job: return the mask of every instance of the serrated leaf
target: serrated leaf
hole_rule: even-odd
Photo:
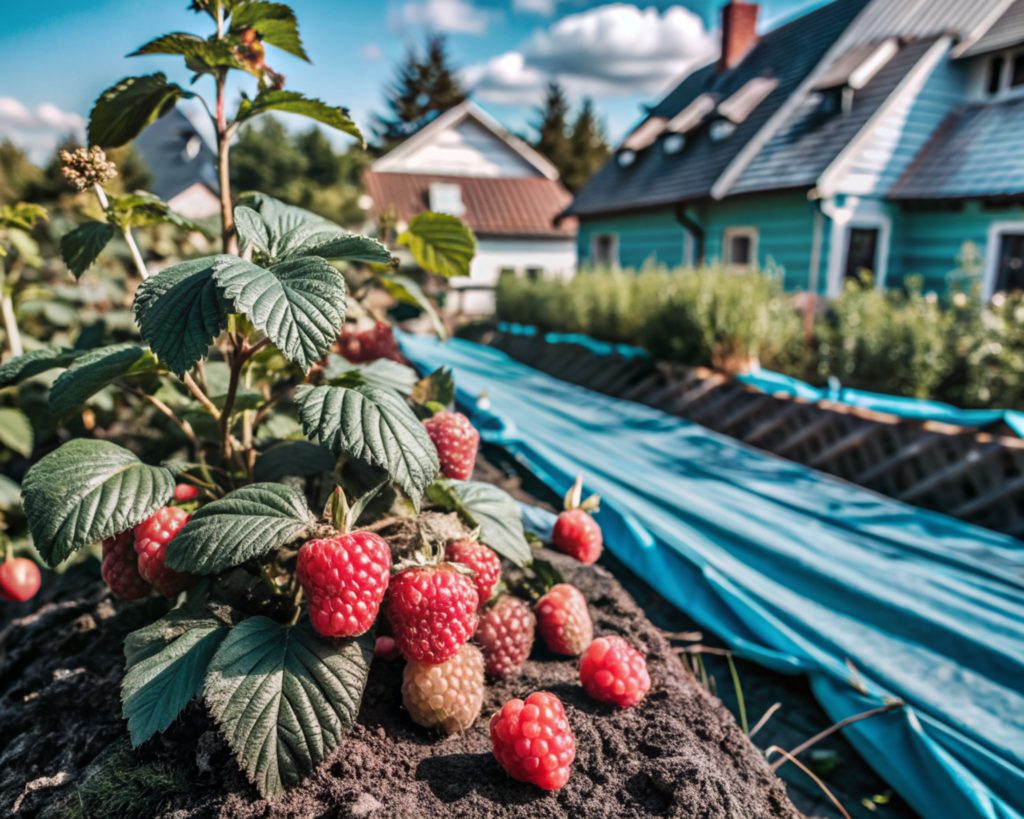
[[[26,457],[32,453],[34,438],[32,425],[28,417],[18,409],[10,408],[0,408],[0,444],[17,453]]]
[[[254,480],[276,482],[285,477],[308,477],[333,470],[337,459],[330,451],[309,441],[299,440],[280,442],[269,447],[257,457],[254,472]]]
[[[106,147],[118,147],[133,139],[150,124],[170,111],[180,99],[196,96],[173,83],[168,83],[164,73],[125,78],[104,91],[95,102],[89,117],[88,138],[90,144]]]
[[[336,106],[331,106],[319,99],[307,97],[299,92],[282,90],[263,90],[254,99],[242,98],[235,120],[241,122],[266,112],[277,111],[301,115],[353,136],[365,147],[365,140],[361,132],[349,115],[348,109]]]
[[[268,227],[263,218],[256,210],[246,206],[237,206],[234,212],[236,230],[244,246],[250,246],[263,253],[270,254],[271,240]]]
[[[78,549],[136,526],[171,499],[176,481],[169,470],[144,464],[132,453],[108,441],[75,438],[44,457],[27,472],[22,485],[22,501],[35,547],[48,566],[56,566]]]
[[[337,745],[354,724],[366,684],[372,653],[372,640],[366,636],[355,640],[337,641],[318,637],[306,621],[294,626],[286,626],[264,617],[252,617],[237,625],[224,640],[210,665],[204,692],[210,711],[247,776],[265,798],[277,796],[311,772]]]
[[[392,389],[403,395],[410,395],[417,380],[417,372],[408,366],[388,359],[378,359],[370,363],[353,363],[342,357],[334,354],[329,354],[324,372],[325,380],[337,386],[354,386],[365,384]]]
[[[83,351],[59,347],[49,347],[32,351],[8,360],[0,366],[0,388],[11,386],[52,369],[63,368],[67,366],[83,354]]]
[[[458,512],[469,526],[480,526],[480,540],[500,555],[521,566],[528,566],[532,560],[532,552],[526,540],[519,507],[513,498],[501,489],[491,484],[481,482],[445,480],[436,482],[428,491],[430,500],[443,508]]]
[[[69,414],[100,390],[116,379],[124,376],[156,371],[155,360],[144,347],[131,344],[120,344],[91,350],[76,359],[67,370],[58,377],[52,386],[49,397],[49,410],[54,417],[61,418]]]
[[[202,225],[172,210],[168,204],[153,194],[143,191],[138,191],[120,196],[110,196],[108,212],[117,224],[129,227],[146,227],[159,224],[171,224],[184,230],[199,232],[210,238],[210,232]]]
[[[412,400],[416,403],[422,405],[429,403],[435,403],[446,407],[451,405],[455,398],[455,383],[450,368],[441,367],[415,384],[411,393]]]
[[[127,56],[132,57],[158,54],[165,55],[180,55],[191,61],[198,60],[206,67],[239,67],[239,62],[229,42],[225,40],[208,40],[193,34],[180,32],[173,32],[153,39]]]
[[[191,701],[201,693],[209,664],[231,627],[211,616],[197,616],[179,609],[151,624],[128,635],[125,642],[127,666],[121,692],[123,717],[127,719],[132,745],[136,747],[168,727]]]
[[[323,259],[309,257],[279,262],[266,269],[234,257],[220,257],[229,260],[215,264],[214,278],[238,312],[244,313],[260,331],[268,337],[287,359],[306,372],[324,356],[336,338],[344,321],[346,292],[344,276]]]
[[[436,449],[423,426],[400,395],[389,389],[367,385],[349,388],[334,386],[300,387],[296,394],[301,422],[306,436],[338,455],[346,455],[380,468],[417,503],[438,472],[439,466]]]
[[[470,275],[470,265],[476,251],[476,239],[470,228],[458,218],[447,214],[424,212],[413,218],[408,227],[398,238],[397,243],[408,248],[419,266],[427,271],[447,278]]]
[[[431,321],[435,334],[442,339],[446,339],[448,334],[443,322],[432,303],[415,280],[407,276],[396,275],[378,277],[378,283],[396,301],[416,308],[424,312]]]
[[[88,221],[63,236],[60,241],[60,247],[62,258],[75,277],[79,278],[92,265],[109,242],[116,234],[116,229],[108,223],[96,221]]]
[[[309,62],[308,56],[302,44],[295,15],[291,8],[284,4],[259,0],[241,5],[231,16],[231,29],[233,33],[239,33],[246,28],[251,27],[257,31],[265,43],[272,45]]]
[[[234,261],[235,257],[215,256],[174,265],[143,281],[136,293],[133,310],[141,335],[165,367],[181,376],[207,355],[211,343],[227,328],[228,312],[212,274],[218,261]]]
[[[261,556],[300,537],[316,523],[301,493],[287,486],[271,483],[256,483],[238,489],[222,498],[204,506],[194,513],[186,525],[168,545],[166,562],[171,568],[198,574],[212,574]]]

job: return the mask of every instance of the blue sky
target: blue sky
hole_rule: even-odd
[[[657,99],[688,67],[709,57],[715,47],[719,9],[724,0],[698,0],[601,3],[590,0],[293,0],[302,35],[313,66],[277,51],[268,62],[287,75],[289,87],[350,108],[358,123],[368,131],[373,113],[382,110],[384,88],[409,45],[422,42],[426,30],[446,34],[451,56],[478,101],[514,131],[527,132],[544,81],[555,76],[566,85],[573,100],[592,95],[612,137],[617,140],[638,116],[640,104]],[[124,58],[127,53],[156,35],[174,30],[208,33],[207,18],[188,12],[186,0],[87,0],[49,0],[43,13],[31,3],[9,4],[0,33],[0,137],[8,136],[43,157],[61,132],[79,129],[95,95],[124,75],[162,70],[183,83],[189,76],[173,57]],[[825,2],[821,0],[761,0],[761,22],[770,25]],[[202,80],[198,89],[205,93],[210,80]]]

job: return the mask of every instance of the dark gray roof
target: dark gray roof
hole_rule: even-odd
[[[660,141],[638,154],[632,166],[622,168],[614,155],[578,194],[569,212],[576,214],[590,214],[664,205],[705,197],[717,179],[739,152],[805,79],[869,0],[837,0],[765,34],[737,67],[720,73],[713,64],[702,68],[687,78],[650,112],[651,116],[673,117],[701,93],[708,92],[725,99],[754,77],[771,76],[778,79],[778,86],[731,135],[717,142],[710,139],[707,125],[688,134],[686,147],[678,154],[666,154]]]
[[[1024,42],[1024,0],[1016,0],[980,38],[964,51],[964,56],[968,57],[987,53],[1016,45]]]
[[[216,155],[201,137],[187,116],[180,110],[175,108],[144,131],[133,143],[145,161],[153,180],[151,187],[153,193],[165,200],[170,199],[198,182],[216,190]]]
[[[836,113],[823,120],[818,114],[821,98],[819,93],[809,94],[768,141],[731,189],[730,194],[799,187],[812,187],[822,173],[859,132],[933,43],[934,39],[904,45],[861,90],[854,92],[852,108],[844,113]]]
[[[919,154],[890,193],[890,199],[956,199],[1024,195],[1024,98],[1004,102],[964,106],[951,114]]]

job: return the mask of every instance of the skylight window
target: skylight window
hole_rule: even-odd
[[[726,119],[718,119],[711,124],[709,131],[710,139],[716,142],[724,140],[733,134],[736,129],[736,124]]]
[[[667,120],[661,116],[652,116],[639,125],[626,139],[623,143],[622,148],[629,151],[638,152],[643,150],[655,142],[659,135],[664,131]]]
[[[627,168],[634,164],[636,157],[636,153],[631,150],[625,149],[619,151],[617,155],[617,161],[620,166],[624,168]]]
[[[669,134],[665,139],[663,143],[663,149],[665,153],[671,155],[681,153],[685,147],[686,143],[686,137],[682,134]]]
[[[717,113],[735,124],[743,123],[750,115],[778,86],[778,79],[770,77],[757,77],[749,81],[728,98],[718,105]]]

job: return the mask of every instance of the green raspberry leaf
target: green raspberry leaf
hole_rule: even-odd
[[[115,227],[107,223],[93,220],[86,222],[64,235],[60,241],[60,249],[63,260],[76,279],[81,277],[97,258],[116,233]]]
[[[0,366],[0,388],[12,386],[49,370],[59,368],[64,368],[83,355],[85,351],[59,347],[48,347],[32,351],[8,360]]]
[[[302,426],[307,437],[325,447],[336,455],[346,455],[385,470],[390,478],[406,492],[414,504],[418,504],[428,486],[432,483],[440,468],[435,447],[423,426],[401,396],[389,389],[366,384],[353,387],[329,386],[300,387],[296,394]]]
[[[338,745],[355,721],[368,677],[373,641],[369,634],[354,640],[331,640],[317,636],[306,621],[288,627],[265,617],[251,617],[232,629],[211,661],[204,694],[212,714],[245,773],[265,798],[279,796],[286,788],[297,784]]]
[[[201,693],[211,659],[230,630],[229,626],[211,616],[198,616],[178,608],[155,622],[130,634],[125,640],[126,673],[122,683],[122,713],[128,724],[132,745],[136,747],[168,727],[191,701]]]
[[[399,245],[407,247],[420,267],[429,272],[447,278],[470,275],[470,265],[476,251],[476,239],[471,229],[457,217],[442,213],[424,212],[413,218],[408,227],[397,239]]]
[[[196,96],[173,83],[168,83],[164,73],[125,78],[101,93],[90,113],[88,129],[88,143],[108,148],[121,146],[133,139],[152,123],[172,110],[179,100]]]
[[[302,494],[287,486],[271,483],[256,483],[239,489],[218,500],[201,507],[168,545],[166,563],[172,569],[200,574],[213,574],[251,559],[260,557],[308,533],[316,522]]]
[[[216,263],[233,263],[236,257],[216,256],[181,263],[167,268],[141,283],[136,293],[133,310],[142,336],[164,366],[180,377],[206,356],[211,343],[227,328],[228,312],[213,276]]]
[[[297,19],[292,9],[285,4],[260,0],[254,0],[239,6],[231,15],[231,33],[239,34],[243,30],[250,27],[256,30],[264,42],[281,49],[308,62],[309,58],[302,44],[298,29]]]
[[[39,460],[27,473],[22,485],[22,501],[34,545],[48,566],[56,566],[78,549],[129,529],[142,522],[171,499],[176,481],[169,469],[145,465],[133,453],[108,441],[75,438]]]
[[[152,355],[143,347],[131,344],[121,344],[91,350],[78,358],[55,381],[49,395],[49,408],[52,415],[57,418],[65,417],[110,383],[118,378],[155,372],[158,368]]]
[[[0,445],[5,447],[25,457],[30,457],[34,444],[34,434],[31,422],[27,416],[19,410],[14,408],[0,408]]]
[[[254,471],[254,478],[258,481],[279,481],[285,477],[309,477],[333,470],[337,460],[335,456],[328,450],[311,442],[303,440],[279,442],[267,448],[257,458]]]
[[[361,146],[365,146],[365,140],[361,132],[349,115],[348,109],[330,105],[318,99],[309,97],[294,91],[268,89],[259,92],[253,100],[243,96],[236,117],[236,122],[242,122],[264,113],[276,111],[301,115],[357,138]]]
[[[244,313],[258,330],[264,333],[286,358],[306,372],[323,357],[336,339],[345,318],[346,295],[345,280],[341,273],[321,258],[307,257],[279,262],[266,269],[236,257],[217,257],[223,260],[215,264],[213,277],[237,312]]]
[[[520,509],[515,500],[503,490],[491,484],[471,481],[440,480],[433,484],[428,491],[429,500],[447,510],[458,512],[470,527],[480,526],[480,541],[502,556],[520,566],[528,566],[532,561],[533,555],[525,536]]]
[[[329,354],[324,374],[329,383],[339,386],[355,386],[363,384],[391,389],[403,395],[410,395],[419,375],[412,368],[389,359],[382,358],[368,363],[353,363],[342,357],[334,354]]]

